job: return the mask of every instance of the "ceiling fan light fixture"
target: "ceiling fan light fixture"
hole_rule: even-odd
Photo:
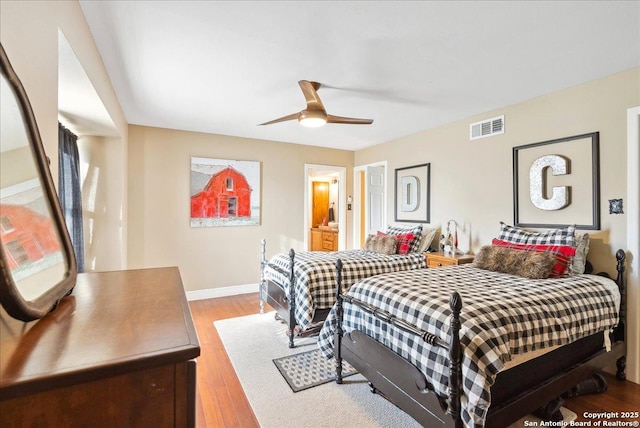
[[[363,124],[368,125],[373,123],[373,119],[365,119],[339,116],[328,114],[316,91],[321,87],[320,83],[301,79],[298,83],[305,97],[307,108],[299,112],[290,114],[261,124],[259,125],[269,125],[286,121],[297,119],[302,126],[315,128],[323,126],[327,123],[338,124]]]
[[[319,111],[311,111],[305,110],[300,113],[298,118],[299,124],[306,127],[315,128],[323,126],[327,123],[327,117],[325,112]]]

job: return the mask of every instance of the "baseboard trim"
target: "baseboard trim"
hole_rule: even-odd
[[[186,296],[188,301],[193,301],[221,297],[252,293],[259,292],[259,284],[255,283],[256,284],[249,284],[216,288],[190,291],[186,291]]]

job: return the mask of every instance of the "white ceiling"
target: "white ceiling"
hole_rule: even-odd
[[[79,1],[129,123],[143,125],[355,150],[387,141],[640,66],[640,1],[535,2],[361,1]],[[303,128],[295,120],[262,127],[257,124],[302,110],[306,104],[297,83],[300,79],[321,81],[320,96],[330,114],[374,119],[373,125],[329,125],[315,129]]]

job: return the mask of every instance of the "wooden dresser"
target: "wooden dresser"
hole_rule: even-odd
[[[471,255],[458,255],[446,254],[442,252],[435,253],[427,253],[426,256],[427,267],[430,268],[464,264],[473,262],[475,256]]]
[[[311,228],[311,251],[338,251],[338,230],[333,229]]]
[[[174,267],[113,272],[80,274],[72,294],[62,300],[58,308],[39,321],[26,323],[13,319],[0,309],[0,418],[2,427],[195,427],[196,364],[194,359],[200,354],[200,347],[178,269]]]

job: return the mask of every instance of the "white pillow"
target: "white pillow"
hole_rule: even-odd
[[[587,259],[587,255],[589,251],[590,237],[588,233],[575,233],[576,248],[576,252],[569,267],[569,273],[574,274],[583,274],[585,270],[585,267]]]
[[[429,251],[432,243],[438,231],[438,228],[430,229],[423,227],[421,240],[420,245],[417,251],[419,253],[423,253]]]

